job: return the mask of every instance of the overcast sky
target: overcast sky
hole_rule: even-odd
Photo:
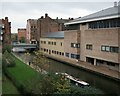
[[[71,2],[67,0],[62,0],[59,2],[52,2],[55,0],[52,0],[48,2],[48,0],[44,0],[44,1],[45,2],[41,2],[36,0],[29,0],[29,2],[26,0],[22,0],[18,2],[16,1],[18,0],[2,0],[2,2],[0,4],[1,7],[0,10],[2,13],[0,16],[0,18],[8,17],[10,22],[11,22],[11,32],[13,33],[17,33],[17,29],[20,28],[26,28],[27,19],[36,19],[40,18],[40,17],[45,15],[45,13],[48,13],[49,16],[54,19],[57,17],[59,18],[63,18],[68,19],[69,17],[73,18],[82,17],[90,14],[101,10],[107,8],[112,7],[114,4],[114,0],[107,0],[104,2],[105,0],[97,0],[97,2],[94,1],[96,0],[92,0],[89,2],[85,2],[77,0],[74,0],[74,2]],[[116,0],[117,2],[120,0]]]

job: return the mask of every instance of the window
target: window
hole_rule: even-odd
[[[71,58],[78,59],[80,59],[80,55],[72,54],[71,53]]]
[[[102,45],[101,47],[101,51],[111,52],[110,51],[110,47],[105,45]]]
[[[54,44],[52,41],[52,46]]]
[[[48,41],[48,44],[50,44],[50,41]]]
[[[62,56],[64,56],[64,53],[62,53]]]
[[[119,51],[119,47],[116,47],[110,46],[110,52],[118,53]]]
[[[78,43],[71,43],[71,47],[76,48],[80,48],[80,44]]]
[[[44,44],[46,44],[46,41],[44,41]]]
[[[76,59],[80,59],[80,55],[76,55]]]
[[[69,57],[69,53],[65,53],[66,57]]]
[[[86,49],[91,50],[92,50],[92,44],[86,44]]]
[[[61,41],[61,45],[62,47],[62,43]]]
[[[41,45],[43,42],[44,41],[41,41]]]
[[[54,45],[56,45],[56,42],[54,42]]]
[[[119,19],[120,19],[120,18],[117,18],[118,19],[105,20],[98,21],[94,22],[90,22],[88,27],[92,29],[101,28],[109,28],[120,27],[120,23],[119,25],[120,21]]]
[[[73,54],[71,54],[71,58],[75,58],[75,55]]]

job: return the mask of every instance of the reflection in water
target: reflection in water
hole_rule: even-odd
[[[50,59],[49,66],[49,67],[48,71],[51,72],[65,72],[84,81],[88,82],[91,86],[93,86],[102,90],[106,93],[115,94],[120,94],[120,83],[117,82],[109,79],[102,76],[99,76],[92,73],[79,68],[73,67],[63,63],[53,60]]]

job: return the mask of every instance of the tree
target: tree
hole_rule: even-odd
[[[43,72],[43,68],[45,70],[47,70],[49,66],[48,65],[49,61],[46,56],[45,56],[43,52],[39,51],[36,51],[35,54],[35,56],[32,62],[33,64],[36,68],[37,70],[37,68],[40,69],[41,72]]]

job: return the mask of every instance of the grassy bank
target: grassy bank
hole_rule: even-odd
[[[28,87],[24,85],[28,85],[27,84],[30,79],[36,78],[39,73],[33,69],[29,66],[25,64],[17,58],[11,54],[8,55],[11,56],[14,61],[16,65],[13,67],[7,67],[5,70],[5,74],[13,81],[15,85],[21,92],[26,92],[24,91],[28,89]]]
[[[3,79],[2,86],[2,93],[3,95],[8,94],[16,94],[18,95],[17,96],[19,96],[18,93],[19,95],[20,94],[17,89],[14,85],[13,82],[11,82],[3,73],[2,78]]]

